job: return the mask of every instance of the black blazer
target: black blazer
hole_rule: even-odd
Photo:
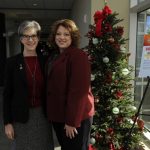
[[[5,72],[4,86],[3,99],[3,116],[4,124],[12,123],[15,122],[19,122],[24,123],[28,121],[29,115],[29,105],[27,100],[28,94],[27,78],[26,77],[25,66],[23,54],[22,53],[15,56],[8,58],[7,61]],[[42,55],[38,55],[38,59],[40,63],[41,69],[43,72],[44,74],[44,69],[45,59]],[[45,107],[45,98],[43,94],[43,107]]]

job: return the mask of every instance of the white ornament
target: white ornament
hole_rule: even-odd
[[[95,75],[91,74],[91,81],[94,81],[95,77]]]
[[[107,57],[103,57],[103,61],[104,63],[108,63],[109,62],[109,58]]]
[[[112,89],[111,91],[113,94],[114,90],[114,89]]]
[[[92,137],[90,140],[91,145],[92,144],[95,144],[96,141],[95,138]]]
[[[127,68],[123,68],[125,69],[122,69],[122,74],[124,75],[128,75],[129,74],[129,70]]]
[[[133,120],[130,120],[130,124],[133,124],[134,123]]]
[[[121,47],[120,49],[122,53],[126,53],[126,51],[127,51],[125,47]]]
[[[115,114],[119,114],[119,108],[118,107],[114,107],[112,110],[113,113]]]
[[[97,38],[93,38],[93,44],[98,44],[98,39]]]
[[[128,119],[128,121],[131,125],[132,124],[134,123],[132,119]]]
[[[134,106],[129,106],[128,109],[132,111],[136,111],[138,109]]]

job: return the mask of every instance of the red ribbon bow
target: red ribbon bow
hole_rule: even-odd
[[[106,16],[112,13],[112,10],[106,5],[103,10],[104,11],[96,11],[94,15],[94,21],[96,25],[95,33],[97,37],[100,37],[102,34],[101,30],[102,26],[102,24],[103,20],[107,17]]]

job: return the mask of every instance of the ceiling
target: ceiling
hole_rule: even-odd
[[[76,0],[0,0],[0,12],[5,14],[6,20],[8,21],[12,21],[18,26],[21,21],[26,20],[35,20],[39,22],[42,27],[43,31],[47,31],[47,29],[51,24],[53,22],[56,20],[66,18],[70,18],[71,11],[73,6],[73,2]]]

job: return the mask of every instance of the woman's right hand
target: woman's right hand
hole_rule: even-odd
[[[64,128],[66,131],[66,136],[70,138],[70,139],[74,138],[77,133],[78,135],[78,132],[76,128],[68,125],[66,123]]]
[[[6,125],[5,126],[5,133],[8,138],[9,139],[13,140],[14,138],[14,129],[12,124],[8,124]]]

